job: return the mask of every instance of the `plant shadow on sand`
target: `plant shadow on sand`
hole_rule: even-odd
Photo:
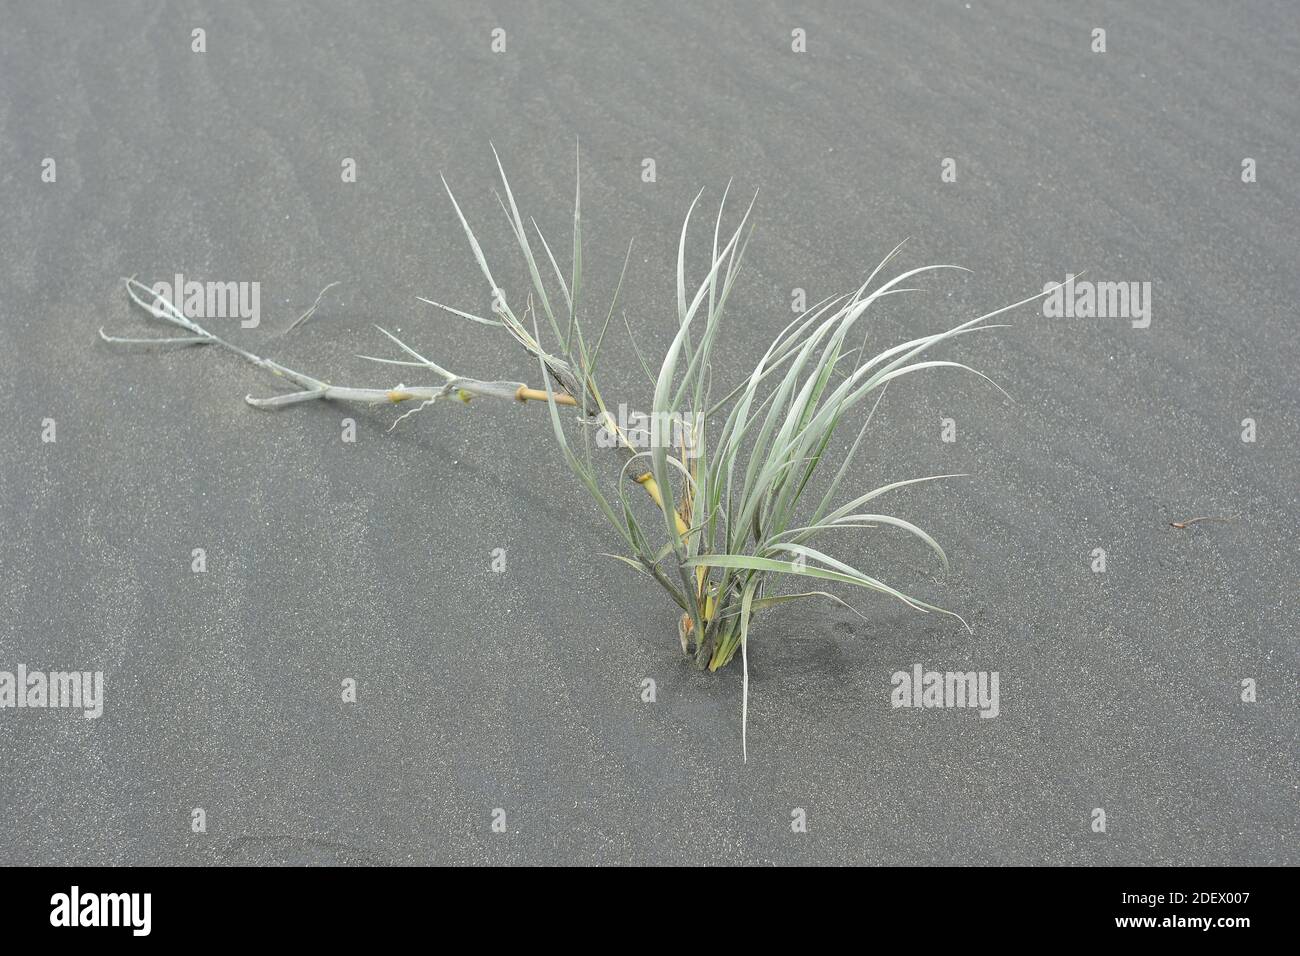
[[[801,607],[780,608],[769,615],[750,649],[750,680],[761,686],[777,688],[788,678],[825,684],[828,691],[859,685],[864,676],[880,671],[883,686],[887,686],[888,674],[897,667],[895,647],[905,645],[911,654],[923,654],[941,644],[968,642],[971,638],[964,630],[939,617],[929,618],[910,612],[891,612],[881,608],[862,608],[866,621],[849,609],[826,602],[807,602]]]

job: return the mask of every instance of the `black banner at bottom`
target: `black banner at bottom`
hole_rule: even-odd
[[[0,871],[0,911],[7,943],[34,937],[56,944],[60,935],[80,944],[105,940],[186,942],[239,939],[337,942],[341,936],[401,940],[414,929],[450,929],[456,922],[494,934],[502,925],[539,935],[550,929],[559,941],[605,934],[613,919],[626,930],[657,933],[655,921],[664,920],[663,932],[680,931],[696,911],[700,928],[743,927],[760,914],[765,924],[778,914],[801,925],[842,926],[857,934],[879,929],[883,940],[904,929],[905,944],[977,945],[980,940],[1124,938],[1185,943],[1198,938],[1220,945],[1284,933],[1294,917],[1282,909],[1293,901],[1292,873],[1284,869],[1032,868],[922,868],[875,870],[836,885],[842,874],[800,875],[795,881],[730,873],[677,870],[620,884],[622,873],[606,873],[597,884],[584,886],[589,874],[579,870],[531,887],[530,873],[438,872],[422,869],[135,868],[130,869],[13,868]]]

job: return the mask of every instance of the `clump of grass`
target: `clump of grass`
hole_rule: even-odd
[[[781,603],[817,598],[845,602],[823,588],[830,583],[876,592],[922,613],[960,616],[909,594],[822,549],[831,531],[889,526],[919,538],[946,567],[948,557],[930,534],[907,520],[874,510],[873,501],[903,486],[959,476],[938,475],[896,480],[836,504],[880,398],[891,381],[924,369],[955,368],[983,375],[956,361],[922,358],[924,353],[958,336],[999,327],[987,321],[1040,295],[866,356],[867,332],[856,349],[851,337],[872,305],[885,296],[918,291],[903,284],[920,275],[957,266],[927,264],[876,282],[902,248],[894,247],[856,291],[815,304],[783,329],[748,376],[716,398],[713,385],[713,352],[727,337],[725,313],[751,233],[752,198],[733,230],[722,230],[729,189],[724,191],[713,226],[709,268],[696,284],[687,280],[685,241],[702,191],[685,215],[677,255],[675,336],[656,371],[631,339],[654,393],[649,411],[654,420],[690,422],[689,433],[677,449],[662,440],[645,449],[619,424],[597,380],[601,351],[618,302],[631,244],[614,295],[597,328],[583,319],[590,314],[582,278],[581,172],[576,170],[570,269],[566,277],[535,221],[524,221],[498,156],[503,196],[497,195],[531,278],[522,313],[494,279],[488,260],[445,179],[443,183],[493,298],[488,316],[421,299],[457,317],[503,330],[537,361],[542,388],[511,381],[486,381],[452,373],[381,328],[405,357],[365,359],[434,373],[441,385],[380,388],[340,387],[263,359],[212,334],[134,279],[125,280],[132,300],[188,333],[161,343],[219,345],[299,386],[297,392],[248,402],[269,409],[316,398],[387,404],[419,400],[418,410],[449,396],[466,402],[476,397],[545,401],[554,438],[573,472],[622,541],[623,554],[610,554],[664,590],[680,611],[677,628],[682,655],[696,668],[715,672],[740,655],[744,671],[741,750],[747,754],[748,642],[755,613]],[[877,393],[848,454],[839,459],[828,450],[835,432],[869,401]],[[592,426],[602,427],[624,459],[621,468],[598,465],[592,446]],[[815,503],[805,496],[824,459],[836,472]],[[647,513],[635,503],[637,485],[655,507]],[[549,329],[550,350],[543,346],[542,323]],[[781,589],[787,579],[810,590]],[[106,341],[137,343],[148,340],[110,338]]]

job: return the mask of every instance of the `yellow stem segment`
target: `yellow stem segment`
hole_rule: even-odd
[[[635,479],[638,483],[642,484],[649,496],[660,509],[664,510],[664,503],[661,492],[656,481],[651,473],[646,472]],[[675,514],[677,532],[684,537],[690,529],[680,514]]]
[[[547,395],[545,390],[532,388],[525,386],[520,386],[516,393],[516,399],[522,402],[530,400],[537,401],[547,401]],[[554,398],[557,405],[576,406],[577,402],[573,396],[566,393],[555,392]]]

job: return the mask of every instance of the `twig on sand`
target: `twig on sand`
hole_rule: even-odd
[[[1170,526],[1177,529],[1185,529],[1199,522],[1209,521],[1230,522],[1242,516],[1239,514],[1228,517],[1205,516],[1192,518],[1179,522],[1170,522]]]

